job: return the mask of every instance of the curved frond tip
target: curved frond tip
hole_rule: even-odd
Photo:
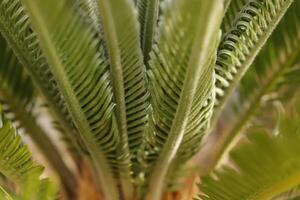
[[[248,69],[263,46],[289,7],[295,0],[269,0],[265,1],[255,0],[250,0],[242,9],[236,18],[232,26],[227,33],[224,34],[218,50],[218,56],[215,69],[216,73],[216,105],[213,122],[215,122],[228,99],[245,73]]]
[[[281,121],[280,132],[276,137],[270,133],[256,132],[249,134],[249,143],[242,144],[230,154],[235,167],[225,167],[220,170],[213,172],[213,175],[203,178],[199,188],[204,194],[199,196],[204,200],[238,200],[251,199],[256,200],[271,199],[276,196],[293,188],[300,184],[300,162],[299,158],[300,148],[299,144],[300,140],[299,133],[299,117],[289,118],[291,117],[286,117]]]

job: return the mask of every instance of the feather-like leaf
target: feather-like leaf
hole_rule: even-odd
[[[224,16],[222,23],[222,31],[225,33],[230,30],[230,29],[233,25],[233,23],[238,15],[242,9],[247,3],[248,0],[227,0],[227,9]]]
[[[114,0],[108,1],[102,0],[98,0],[98,4],[102,23],[106,47],[108,51],[110,65],[112,73],[112,78],[114,94],[114,98],[117,104],[116,108],[120,129],[125,138],[128,137],[129,147],[134,155],[141,145],[148,119],[147,111],[148,107],[148,93],[146,89],[146,70],[143,61],[142,53],[140,47],[139,30],[137,14],[133,4],[130,0]]]
[[[298,63],[300,54],[299,41],[300,43],[300,15],[298,11],[300,7],[300,2],[297,1],[292,4],[287,13],[282,20],[259,54],[249,70],[242,79],[238,92],[237,98],[235,98],[236,102],[232,102],[227,109],[232,110],[229,114],[222,116],[221,120],[226,124],[226,128],[222,130],[222,134],[217,130],[215,134],[223,135],[214,141],[212,155],[209,154],[205,156],[212,163],[201,163],[202,173],[206,173],[207,169],[211,169],[216,165],[220,164],[229,149],[233,147],[235,143],[245,130],[254,120],[254,116],[262,117],[267,110],[266,105],[270,105],[270,101],[280,100],[286,95],[281,91],[284,86],[286,90],[297,85],[296,79],[299,81],[299,76],[294,79],[290,79],[290,75],[295,73],[300,67]],[[262,123],[262,118],[260,118],[259,122]],[[259,110],[261,114],[258,116]]]
[[[0,0],[0,31],[3,36],[8,42],[21,64],[25,67],[32,80],[42,93],[54,112],[58,122],[60,122],[65,131],[68,140],[72,141],[73,145],[77,147],[80,145],[84,153],[85,151],[82,143],[79,139],[79,137],[74,137],[77,132],[72,122],[64,101],[59,90],[56,82],[49,68],[47,61],[43,56],[35,33],[33,32],[28,20],[28,16],[25,12],[20,0]]]
[[[271,200],[299,200],[300,196],[299,185],[297,187],[293,188],[290,190],[281,194]]]
[[[276,136],[271,136],[265,133],[257,132],[249,134],[249,143],[243,144],[231,153],[231,158],[236,168],[229,167],[225,167],[221,170],[215,172],[212,176],[203,178],[199,189],[205,194],[199,196],[203,199],[228,200],[261,199],[271,199],[279,194],[297,186],[300,182],[300,164],[299,155],[300,151],[299,140],[299,116],[293,118],[285,117],[281,122],[280,134]]]
[[[0,126],[0,172],[13,181],[21,185],[24,183],[29,176],[32,177],[38,178],[41,174],[43,170],[43,167],[37,165],[33,162],[31,154],[27,147],[23,145],[20,137],[17,133],[15,128],[12,126],[11,122],[6,119],[3,114],[1,109]]]
[[[254,0],[249,0],[236,18],[230,30],[223,36],[218,52],[217,64],[215,69],[216,73],[216,85],[217,89],[216,100],[216,107],[214,113],[214,117],[213,121],[215,122],[228,99],[231,95],[233,90],[236,88],[237,84],[248,69],[278,23],[288,8],[294,1],[292,0],[270,0],[266,1]]]
[[[163,181],[176,155],[179,151],[183,141],[186,142],[190,136],[198,134],[200,138],[203,134],[201,126],[207,123],[210,119],[201,120],[208,113],[210,109],[201,109],[201,108],[212,104],[205,102],[212,98],[214,74],[213,71],[213,65],[210,65],[210,61],[215,53],[217,45],[212,45],[217,43],[219,24],[221,20],[223,1],[210,2],[198,1],[179,1],[166,1],[164,5],[157,44],[153,47],[150,61],[149,78],[152,104],[153,110],[151,116],[147,151],[146,162],[156,164],[151,175],[149,196],[155,199],[159,199],[159,190],[164,187]],[[194,142],[199,144],[198,138]],[[192,111],[196,105],[197,109]]]
[[[0,185],[0,199],[5,200],[13,200],[13,199]]]
[[[25,5],[45,56],[49,63],[50,69],[66,102],[68,109],[84,143],[93,160],[101,183],[104,194],[107,199],[118,199],[118,193],[117,186],[112,174],[111,167],[117,172],[128,173],[129,161],[128,151],[126,151],[126,143],[120,143],[123,138],[119,134],[114,114],[113,94],[110,85],[108,66],[97,47],[99,42],[94,36],[93,29],[78,15],[74,11],[73,7],[66,1],[41,0],[37,1],[29,0],[23,0]]]
[[[50,179],[46,178],[42,179],[39,181],[37,181],[31,178],[28,178],[25,183],[23,187],[21,189],[21,194],[17,195],[17,200],[52,200],[57,199],[57,189],[55,185]]]
[[[94,28],[98,34],[101,34],[101,23],[99,18],[99,14],[97,8],[96,0],[73,0],[75,5],[81,13],[81,14]]]
[[[102,24],[105,44],[108,54],[111,71],[113,89],[114,93],[114,99],[116,103],[117,120],[119,126],[119,130],[122,136],[122,144],[129,144],[129,148],[131,152],[134,169],[134,173],[139,167],[136,163],[136,156],[143,142],[148,122],[148,109],[149,105],[148,98],[148,94],[146,86],[146,69],[143,63],[143,58],[140,46],[139,30],[137,14],[134,6],[132,0],[113,0],[109,1],[103,0],[97,0]],[[123,191],[131,191],[128,188],[128,183],[123,183]],[[130,198],[130,194],[125,194],[128,198]]]
[[[68,192],[72,193],[72,190],[75,186],[75,180],[72,174],[63,161],[56,147],[49,137],[37,122],[36,118],[33,113],[32,108],[34,107],[35,101],[33,95],[35,88],[34,88],[30,79],[13,53],[4,40],[0,35],[0,100],[2,103],[4,111],[8,119],[12,120],[22,128],[24,128],[26,133],[28,133],[32,139],[44,155],[51,165],[61,177],[61,180],[66,188]]]

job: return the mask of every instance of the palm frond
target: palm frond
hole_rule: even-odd
[[[29,14],[31,22],[38,36],[39,42],[50,65],[49,65],[65,101],[72,118],[78,129],[81,137],[89,152],[94,162],[100,180],[105,197],[109,199],[119,199],[116,182],[113,178],[112,169],[117,173],[127,173],[127,180],[129,177],[129,153],[127,150],[127,145],[123,140],[123,135],[119,134],[117,125],[114,114],[113,94],[110,85],[108,65],[103,59],[103,55],[99,52],[97,47],[99,42],[94,36],[92,28],[74,12],[68,1],[41,1],[23,0]],[[51,11],[47,8],[52,7]]]
[[[57,119],[61,124],[65,131],[67,137],[77,148],[78,146],[86,152],[84,147],[79,144],[83,144],[79,139],[79,137],[74,137],[77,132],[69,114],[55,80],[50,70],[47,62],[43,55],[36,36],[32,29],[28,20],[28,16],[25,12],[20,0],[2,0],[0,3],[0,31],[3,36],[8,42],[9,46],[11,47],[21,64],[25,67],[33,82],[40,90],[51,107]]]
[[[96,0],[73,0],[75,5],[75,7],[77,7],[80,13],[92,26],[96,31],[97,33],[101,35],[102,30],[101,29],[101,23],[99,17],[99,13],[98,13]]]
[[[213,66],[209,64],[216,50],[216,45],[218,37],[218,30],[222,12],[223,1],[214,2],[214,3],[198,1],[179,1],[166,2],[163,9],[161,25],[159,29],[159,35],[157,43],[153,48],[150,61],[149,78],[152,104],[153,110],[151,114],[150,127],[148,138],[148,146],[146,150],[146,163],[155,164],[151,176],[149,197],[155,199],[159,199],[161,189],[165,187],[163,182],[174,159],[180,148],[182,142],[187,140],[185,137],[198,134],[203,135],[201,128],[209,120],[209,116],[204,120],[201,119],[208,113],[207,109],[200,109],[212,103],[206,103],[212,96],[212,91],[214,77]],[[196,111],[191,111],[196,102]],[[198,117],[193,117],[196,112]],[[189,134],[184,134],[187,132],[194,132]],[[190,126],[187,122],[191,122]]]
[[[33,162],[31,154],[27,147],[22,144],[21,137],[17,134],[16,129],[12,126],[11,122],[6,119],[3,115],[3,113],[1,110],[0,125],[0,153],[1,151],[0,158],[0,172],[13,181],[21,185],[25,182],[28,177],[33,177],[38,178],[41,174],[43,170],[43,167],[37,165]]]
[[[114,93],[114,99],[116,103],[117,120],[119,125],[119,129],[123,138],[123,144],[129,143],[129,148],[132,154],[132,158],[134,169],[136,165],[136,156],[142,144],[148,122],[148,109],[149,105],[148,98],[148,94],[146,86],[146,69],[143,63],[143,58],[140,44],[138,20],[135,8],[131,0],[113,0],[109,1],[103,0],[98,0],[98,5],[100,13],[105,41],[106,48],[108,53],[111,71],[113,89]]]
[[[249,143],[243,144],[231,153],[231,158],[235,167],[224,167],[222,170],[214,172],[212,176],[203,178],[199,189],[205,194],[199,196],[203,199],[217,199],[231,200],[254,199],[271,199],[279,194],[297,186],[300,182],[300,169],[300,160],[298,159],[300,151],[299,142],[299,116],[292,118],[286,116],[281,120],[280,134],[276,136],[268,135],[267,133],[257,132],[251,133],[249,137]]]
[[[137,6],[139,9],[139,20],[140,24],[141,42],[141,46],[143,51],[144,59],[146,65],[150,57],[150,52],[152,48],[157,30],[158,21],[159,11],[160,0],[138,0],[137,2]]]
[[[184,134],[184,137],[177,154],[175,159],[172,164],[172,170],[169,170],[170,178],[168,182],[170,189],[174,190],[176,187],[180,186],[180,182],[182,178],[182,174],[184,177],[188,166],[182,165],[190,160],[199,150],[201,146],[200,145],[203,137],[203,133],[210,129],[210,119],[212,115],[213,111],[214,104],[215,98],[215,93],[210,91],[214,91],[214,84],[213,80],[208,80],[209,77],[200,77],[204,82],[198,86],[197,91],[203,90],[203,93],[199,92],[194,99],[192,107],[191,112],[188,118],[188,125]],[[216,58],[216,51],[211,55],[211,56],[206,64],[209,71],[204,73],[213,73],[213,67],[215,66]],[[207,95],[207,99],[203,102],[201,99],[203,95]],[[215,50],[218,44],[219,40],[215,40]],[[201,89],[206,87],[206,90]]]
[[[13,199],[0,185],[0,199],[5,200],[13,200]]]
[[[142,142],[142,140],[147,122],[148,96],[146,88],[146,70],[143,61],[142,53],[140,47],[138,20],[132,2],[128,0],[122,1],[118,0],[114,0],[107,2],[102,0],[98,0],[100,15],[102,20],[106,46],[108,50],[110,65],[113,79],[114,97],[117,104],[117,108],[120,118],[118,121],[122,128],[123,135],[127,132],[130,148],[134,153]],[[128,130],[123,130],[125,126]],[[129,31],[124,32],[125,29]]]
[[[49,179],[47,178],[42,179],[39,181],[37,181],[31,178],[28,178],[22,189],[21,193],[17,195],[17,200],[52,200],[57,199],[57,190],[54,183]]]
[[[31,80],[27,75],[9,47],[7,45],[4,39],[0,35],[0,100],[3,106],[4,111],[8,118],[19,124],[20,128],[24,128],[26,133],[28,133],[32,139],[42,152],[51,165],[61,177],[61,181],[63,182],[63,186],[66,187],[67,191],[71,193],[76,183],[73,177],[73,175],[67,167],[61,158],[56,146],[53,143],[47,134],[37,123],[36,117],[34,115],[32,109],[35,100],[33,96],[34,90]]]
[[[215,69],[216,73],[216,85],[217,89],[216,100],[217,98],[214,114],[213,124],[215,122],[228,99],[236,87],[238,83],[254,60],[257,55],[288,8],[294,1],[292,0],[272,0],[268,1],[250,0],[242,9],[238,16],[236,18],[231,28],[223,37],[220,46],[219,46],[217,62]]]
[[[269,100],[281,99],[286,94],[280,93],[280,88],[284,87],[289,88],[294,87],[299,80],[299,76],[291,79],[291,74],[295,75],[299,68],[298,60],[300,53],[300,47],[297,45],[300,41],[300,15],[298,11],[300,4],[299,2],[294,2],[264,47],[258,55],[251,67],[242,80],[238,93],[237,103],[234,103],[230,105],[234,111],[232,112],[234,117],[222,117],[227,118],[231,119],[226,121],[226,129],[222,131],[222,136],[215,140],[215,147],[212,153],[214,155],[207,155],[212,163],[205,163],[205,168],[201,163],[202,173],[206,173],[220,162],[229,149],[233,147],[235,143],[244,131],[253,120],[260,110],[264,112],[265,105],[268,105]]]
[[[22,185],[19,192],[13,192],[10,194],[7,192],[0,186],[0,199],[3,200],[52,200],[57,199],[57,189],[53,182],[49,180],[51,179],[46,178],[39,180],[36,179],[36,177],[28,177]]]
[[[273,198],[272,200],[298,200],[300,197],[300,187],[299,185],[295,187],[290,190],[283,193]]]
[[[26,181],[22,186],[20,194],[10,194],[7,192],[0,186],[0,199],[3,200],[53,200],[57,198],[57,191],[55,185],[48,179],[47,178],[37,181],[34,177],[32,178],[28,177]]]
[[[248,0],[227,0],[227,9],[224,16],[222,23],[222,32],[226,34],[230,29],[233,25],[234,22],[236,18],[240,13],[240,12],[245,5],[247,4]]]

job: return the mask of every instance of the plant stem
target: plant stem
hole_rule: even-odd
[[[173,120],[171,129],[167,140],[157,161],[150,178],[149,189],[146,199],[149,200],[157,200],[161,199],[163,191],[165,187],[165,180],[170,166],[175,157],[183,139],[184,134],[190,112],[199,81],[200,74],[203,73],[208,58],[209,52],[207,50],[211,42],[214,38],[216,30],[219,26],[220,18],[223,12],[223,6],[221,2],[213,1],[215,2],[203,3],[203,11],[199,17],[198,26],[196,34],[196,38],[193,44],[191,56],[187,68],[187,72],[183,86],[182,91],[177,108],[174,120]],[[204,19],[213,19],[209,23],[204,25],[199,23]]]
[[[66,103],[71,115],[73,120],[78,128],[80,135],[88,150],[92,158],[98,173],[99,177],[98,177],[102,184],[106,186],[102,188],[106,200],[118,200],[119,194],[116,183],[107,160],[104,154],[100,148],[96,143],[90,130],[89,124],[81,109],[81,105],[75,95],[70,84],[67,80],[65,74],[63,65],[57,53],[53,43],[49,34],[46,27],[37,4],[32,0],[23,0],[24,4],[25,4],[31,18],[32,24],[36,32],[40,42],[41,47],[50,65],[51,70],[56,79],[61,92],[65,98]]]
[[[121,57],[118,40],[117,32],[115,26],[114,17],[111,11],[111,6],[109,2],[105,0],[97,0],[98,4],[99,12],[101,16],[101,19],[103,27],[103,33],[107,43],[107,47],[108,51],[111,70],[112,81],[117,114],[116,116],[118,124],[119,131],[121,134],[121,143],[125,146],[124,150],[130,155],[128,141],[127,122],[126,109],[125,94],[123,73]],[[123,193],[124,199],[128,200],[133,198],[133,187],[130,181],[130,176],[128,172],[128,176],[121,174],[121,185]]]

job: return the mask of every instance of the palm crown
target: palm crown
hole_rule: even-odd
[[[171,198],[188,199],[194,198],[224,200],[259,199],[291,199],[299,195],[300,174],[299,145],[299,99],[297,91],[299,80],[300,2],[292,0],[67,0],[0,0],[0,95],[2,104],[0,122],[0,166],[1,178],[0,197],[5,200],[16,199],[91,199],[123,200],[139,199],[154,200]],[[27,132],[59,179],[42,178],[42,167],[34,162],[29,149],[22,142],[18,133]],[[200,185],[194,179],[190,187],[197,186],[197,191],[184,193],[184,182],[189,177],[201,177]],[[64,142],[57,144],[52,134],[58,135]],[[100,190],[93,197],[83,193]],[[224,161],[230,150],[230,161]],[[89,190],[82,185],[88,184]]]

